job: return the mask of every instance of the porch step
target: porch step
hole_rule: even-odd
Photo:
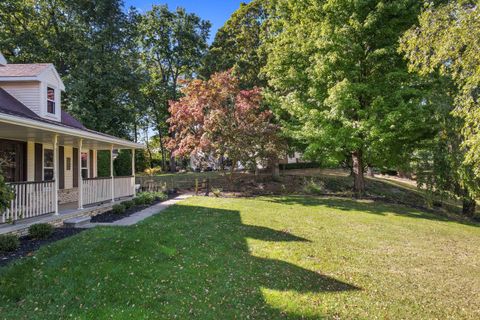
[[[86,216],[84,217],[78,217],[66,220],[64,222],[65,227],[70,228],[76,228],[84,226],[90,223],[91,218],[90,216]]]

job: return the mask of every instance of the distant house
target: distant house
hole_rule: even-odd
[[[108,150],[113,154],[114,149],[132,149],[143,148],[143,145],[87,129],[84,125],[62,109],[61,102],[61,94],[66,89],[53,64],[9,64],[0,53],[0,168],[7,181],[14,188],[16,196],[7,212],[0,212],[0,224],[7,222],[48,214],[59,214],[64,209],[78,208],[100,202],[109,201],[134,194],[134,169],[130,177],[119,177],[97,178],[97,150]],[[134,157],[132,157],[132,168],[134,168]]]
[[[292,152],[288,154],[287,154],[282,158],[279,160],[279,164],[285,164],[302,163],[306,163],[308,162],[304,160],[303,157],[302,153],[298,152]]]

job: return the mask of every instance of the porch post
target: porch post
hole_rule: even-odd
[[[132,148],[131,151],[131,158],[132,156],[131,162],[132,170],[131,168],[132,182],[133,180],[132,186],[133,190],[133,194],[134,198],[136,196],[135,181],[135,149]]]
[[[78,144],[78,170],[77,175],[78,173],[78,209],[83,209],[83,186],[82,165],[82,157],[83,139],[79,139]]]
[[[110,165],[111,183],[111,198],[112,196],[111,202],[113,202],[115,201],[114,188],[114,180],[113,159],[113,145],[111,145],[110,152]]]
[[[52,141],[53,147],[53,165],[54,193],[53,197],[54,213],[55,215],[59,215],[58,206],[58,195],[59,183],[58,178],[59,180],[58,169],[58,135],[54,134]]]

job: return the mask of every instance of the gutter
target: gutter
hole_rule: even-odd
[[[145,145],[118,138],[105,136],[104,135],[77,129],[64,127],[53,124],[46,124],[39,121],[34,120],[6,114],[0,113],[0,121],[11,124],[16,125],[23,125],[32,128],[47,131],[54,133],[58,133],[66,135],[74,136],[79,138],[88,139],[99,141],[121,146],[126,147],[138,149],[146,149]]]

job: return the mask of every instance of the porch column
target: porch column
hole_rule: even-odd
[[[79,139],[78,144],[78,170],[77,175],[78,173],[78,209],[83,209],[83,186],[82,165],[82,157],[83,139]]]
[[[131,170],[131,174],[133,178],[132,177],[133,184],[132,182],[133,194],[134,198],[136,196],[135,181],[135,149],[132,148],[131,151],[131,158],[132,156],[131,163],[132,168]]]
[[[58,195],[59,185],[58,164],[58,135],[54,135],[52,140],[53,150],[53,168],[54,190],[53,200],[54,210],[54,214],[57,215],[59,214],[58,207]]]
[[[114,174],[113,159],[113,145],[111,145],[110,152],[110,166],[111,184],[111,195],[112,197],[111,202],[113,202],[115,201],[114,188]]]

